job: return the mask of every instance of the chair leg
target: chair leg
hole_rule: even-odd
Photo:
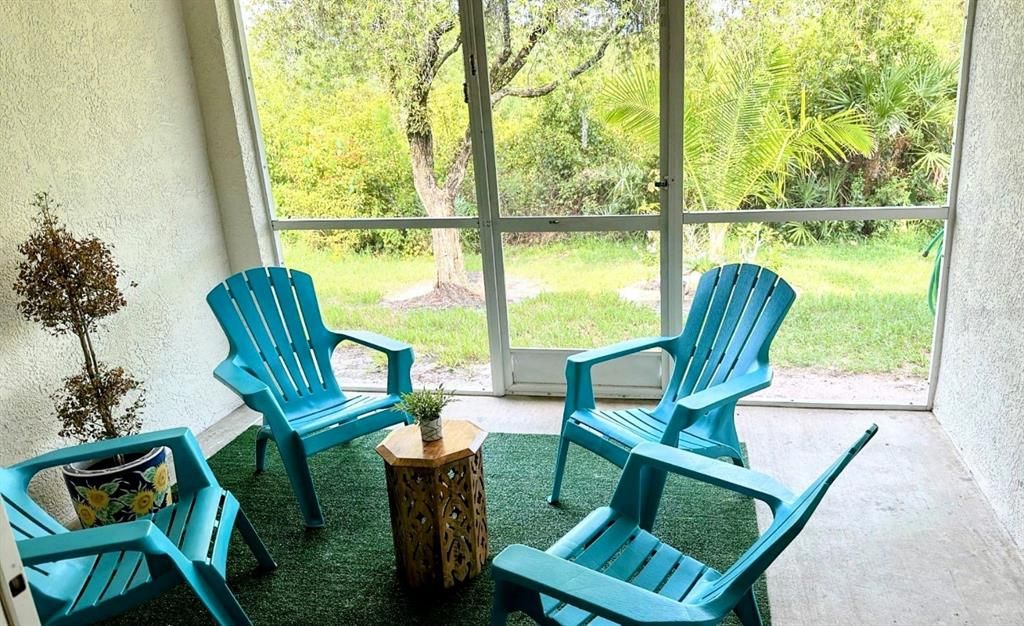
[[[268,444],[270,436],[261,430],[257,435],[256,442],[256,451],[255,455],[256,471],[257,474],[261,473],[265,470],[266,454]]]
[[[209,611],[218,624],[225,626],[252,626],[252,622],[244,611],[222,576],[216,569],[209,565],[196,563],[183,577]]]
[[[520,611],[539,622],[543,616],[543,610],[538,593],[525,590],[513,584],[498,579],[495,584],[492,600],[490,626],[505,626],[510,614]]]
[[[277,568],[277,564],[261,539],[253,525],[241,509],[239,509],[235,521],[235,527],[238,529],[244,540],[253,553],[259,564],[261,569],[269,571]]]
[[[306,455],[297,438],[283,444],[278,441],[278,447],[294,493],[297,499],[306,527],[315,528],[324,526],[325,522],[312,479]]]
[[[750,588],[733,609],[743,626],[763,626],[763,622],[759,612],[755,597],[752,589]]]
[[[651,468],[646,468],[641,471],[640,486],[640,496],[639,527],[651,533],[654,524],[667,478],[665,470],[658,470]]]
[[[508,612],[495,601],[492,606],[490,621],[490,626],[506,626],[508,617]]]
[[[561,486],[567,457],[567,453],[570,442],[563,431],[559,441],[556,457],[553,484],[551,496],[548,498],[548,502],[553,505],[557,505],[559,501]]]

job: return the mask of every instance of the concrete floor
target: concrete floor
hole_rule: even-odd
[[[796,492],[804,488],[873,422],[879,424],[879,433],[838,479],[803,532],[768,571],[768,588],[775,625],[954,624],[987,626],[1024,624],[1024,557],[995,518],[989,504],[933,416],[926,412],[852,411],[741,407],[736,418],[742,441],[747,443],[751,466],[777,478]],[[493,432],[557,433],[560,425],[561,400],[529,398],[463,397],[445,413],[451,418],[469,418]],[[206,451],[212,454],[258,418],[251,411],[239,409],[199,437]],[[766,508],[758,509],[762,529],[771,520]],[[569,454],[590,454],[574,446]]]

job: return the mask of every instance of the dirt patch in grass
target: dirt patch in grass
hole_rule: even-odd
[[[446,283],[437,286],[432,283],[426,283],[427,288],[423,290],[423,285],[418,285],[393,296],[383,299],[393,309],[401,310],[420,309],[424,308],[435,309],[462,308],[484,308],[484,295],[471,286]]]
[[[759,400],[894,404],[923,405],[927,399],[927,380],[909,374],[850,374],[823,369],[784,367],[776,367],[773,386],[751,397]],[[474,363],[452,368],[441,364],[429,355],[418,353],[414,364],[412,376],[414,387],[436,387],[442,384],[448,389],[468,391],[490,390],[490,367],[488,363]],[[386,364],[374,359],[373,352],[359,346],[342,344],[335,352],[331,363],[342,386],[386,386]]]
[[[414,388],[428,387],[433,388],[443,384],[445,388],[462,391],[489,391],[491,387],[491,372],[489,363],[472,363],[454,368],[441,364],[429,355],[416,353],[412,371],[412,380]],[[375,358],[375,353],[361,346],[350,344],[341,344],[332,356],[332,367],[342,387],[386,387],[387,377],[386,362]]]
[[[632,303],[657,309],[660,305],[660,279],[650,279],[628,285],[618,290],[619,297]],[[684,312],[688,311],[701,274],[697,272],[692,272],[684,276],[683,285],[684,302],[683,306]]]
[[[469,282],[466,286],[447,284],[437,288],[432,281],[423,282],[387,295],[382,298],[382,303],[398,310],[406,310],[422,308],[441,309],[462,307],[467,308],[481,308],[485,307],[482,272],[469,272],[467,277]],[[506,276],[506,300],[511,303],[535,297],[546,290],[538,281],[514,276]]]
[[[928,383],[926,379],[908,374],[850,374],[828,369],[785,367],[774,367],[774,377],[772,386],[751,397],[761,400],[805,401],[824,402],[849,402],[879,404],[905,404],[924,405],[927,400]]]

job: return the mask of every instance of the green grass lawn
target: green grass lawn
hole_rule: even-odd
[[[773,267],[795,287],[798,297],[773,346],[773,360],[780,365],[821,368],[825,367],[848,373],[904,373],[922,377],[927,374],[934,321],[926,299],[933,259],[920,257],[919,250],[927,241],[927,235],[907,235],[875,241],[793,247],[778,253],[778,263]]]
[[[778,246],[760,251],[757,261],[774,269],[794,286],[799,296],[772,349],[775,365],[828,369],[851,373],[897,373],[923,375],[927,370],[932,331],[932,317],[925,298],[932,264],[917,253],[928,235],[921,233],[904,233],[877,240],[797,246]],[[641,244],[580,236],[562,242],[506,247],[504,259],[509,290],[526,289],[508,308],[511,342],[514,347],[592,347],[659,332],[658,312],[652,305],[621,299],[619,289],[656,284],[659,259]],[[334,327],[371,329],[414,344],[418,353],[452,367],[488,360],[485,314],[482,308],[466,308],[397,310],[380,302],[384,296],[432,280],[433,266],[431,258],[341,254],[314,248],[292,234],[284,242],[286,264],[313,274],[327,322]],[[481,264],[479,255],[467,254],[467,270],[479,273]]]

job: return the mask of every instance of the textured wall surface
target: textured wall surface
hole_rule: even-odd
[[[1019,68],[1024,55],[1024,4],[1019,0],[979,0],[975,32],[956,227],[952,249],[948,309],[935,412],[1018,545],[1024,549],[1024,278],[1024,77]]]
[[[248,89],[241,49],[237,44],[233,0],[181,0],[197,88],[203,113],[208,155],[218,195],[228,256],[233,272],[262,264],[276,264],[274,235],[270,228],[268,212],[265,207],[268,198],[263,194],[256,133],[249,119]]]
[[[239,404],[234,396],[212,378],[210,371],[226,353],[226,344],[203,299],[207,290],[228,273],[228,263],[214,183],[211,175],[181,4],[176,0],[133,2],[121,0],[78,2],[7,0],[0,2],[0,241],[0,465],[61,445],[49,395],[80,364],[81,355],[74,337],[55,338],[19,317],[11,287],[19,257],[16,247],[32,228],[33,209],[28,206],[34,192],[46,189],[67,205],[64,217],[74,233],[93,233],[113,245],[116,259],[138,286],[127,291],[128,307],[110,319],[96,339],[101,360],[123,366],[146,383],[149,401],[144,416],[147,431],[181,424],[200,431]],[[42,500],[60,505],[61,484],[51,475],[38,486]]]

